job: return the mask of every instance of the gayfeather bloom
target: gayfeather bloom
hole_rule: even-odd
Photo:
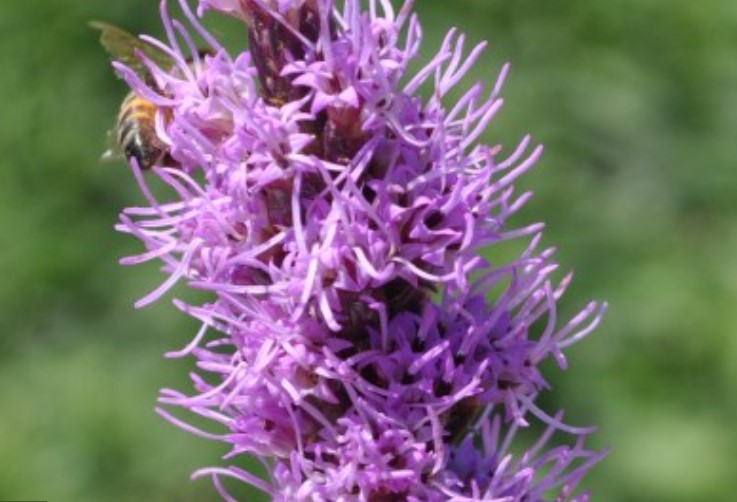
[[[146,80],[121,63],[114,65],[134,91],[159,106],[157,132],[176,164],[158,166],[152,173],[171,188],[171,200],[157,201],[134,160],[131,167],[150,205],[124,209],[118,229],[142,240],[147,252],[124,260],[128,264],[160,260],[169,278],[136,304],[140,307],[157,300],[179,281],[212,294],[212,302],[196,306],[175,299],[176,306],[203,323],[193,341],[170,357],[194,356],[193,394],[163,389],[159,413],[188,431],[229,444],[228,466],[201,469],[194,476],[210,475],[224,498],[231,501],[221,478],[233,477],[256,486],[276,501],[492,501],[589,500],[574,490],[585,472],[606,453],[588,450],[583,442],[592,429],[565,425],[560,412],[551,416],[534,404],[539,393],[549,388],[539,364],[552,357],[562,369],[567,365],[562,350],[587,335],[599,322],[606,306],[592,302],[570,321],[559,321],[556,306],[571,278],[553,283],[553,249],[539,249],[541,224],[508,229],[507,221],[531,196],[514,194],[513,182],[535,164],[542,151],[526,138],[509,154],[477,142],[502,105],[499,94],[507,66],[491,89],[472,84],[454,104],[445,99],[479,58],[485,44],[466,50],[464,36],[451,30],[437,53],[414,75],[407,69],[420,52],[421,27],[409,1],[396,11],[388,0],[200,0],[197,16],[183,0],[179,1],[190,28],[171,17],[165,1],[161,9],[168,42],[155,42],[177,62],[173,68],[159,68],[146,59],[153,78]],[[233,57],[198,21],[210,9],[242,19],[250,50]],[[509,263],[488,262],[479,252],[512,239],[527,241],[526,251]],[[179,407],[213,421],[213,432],[197,429],[170,413]],[[237,467],[238,459],[248,455],[262,459],[270,475],[264,480]],[[538,442],[521,444],[515,432],[535,421],[545,425]],[[210,47],[207,54],[196,49],[193,33]]]

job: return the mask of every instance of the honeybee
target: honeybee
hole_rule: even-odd
[[[155,104],[131,91],[126,96],[121,105],[115,126],[109,135],[109,149],[102,157],[107,158],[122,155],[129,161],[134,157],[140,168],[146,170],[167,160],[168,148],[157,135],[155,126],[156,114],[160,111]],[[90,21],[90,27],[101,31],[100,42],[113,59],[124,64],[133,70],[147,83],[155,89],[156,85],[149,69],[136,54],[139,51],[161,68],[168,69],[175,65],[173,58],[159,48],[146,42],[118,27],[108,23],[97,21]]]

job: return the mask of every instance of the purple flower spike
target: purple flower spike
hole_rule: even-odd
[[[154,78],[147,82],[121,63],[115,66],[134,91],[159,106],[157,134],[170,153],[152,173],[171,188],[171,200],[157,201],[134,161],[132,169],[150,205],[123,210],[118,229],[141,239],[147,251],[123,262],[161,261],[169,277],[136,306],[156,301],[178,282],[213,293],[211,303],[193,306],[175,299],[176,306],[203,323],[194,340],[170,357],[195,357],[194,394],[162,390],[159,413],[183,429],[230,445],[229,466],[201,469],[194,476],[211,476],[223,498],[231,501],[221,478],[237,478],[262,490],[277,501],[588,501],[574,490],[586,471],[606,453],[587,450],[583,441],[594,429],[573,427],[535,405],[537,395],[551,387],[539,368],[551,356],[564,370],[564,350],[598,326],[606,306],[593,302],[568,322],[558,320],[557,305],[572,277],[554,283],[553,249],[539,249],[541,223],[513,230],[506,222],[531,196],[514,192],[514,181],[536,163],[543,150],[525,137],[509,156],[477,142],[503,104],[498,94],[509,68],[505,66],[490,92],[475,84],[453,104],[445,98],[479,58],[485,44],[467,49],[464,36],[451,30],[436,55],[414,76],[407,70],[420,49],[421,29],[408,1],[396,12],[388,0],[303,0],[200,0],[198,15],[214,9],[244,21],[250,50],[233,58],[201,25],[185,0],[179,1],[192,30],[210,46],[206,55],[197,51],[193,36],[161,6],[169,41],[162,43],[176,58],[175,68],[150,67]],[[479,251],[512,239],[526,239],[528,248],[511,263],[488,263]],[[197,429],[170,413],[180,407],[214,422],[214,432]],[[237,467],[240,456],[259,456],[270,471],[263,480]],[[543,424],[540,440],[524,450],[516,432],[535,421]],[[432,91],[427,101],[418,96],[420,87]]]

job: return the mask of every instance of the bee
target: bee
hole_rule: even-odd
[[[115,127],[110,131],[108,140],[109,150],[103,155],[104,159],[123,155],[128,161],[135,158],[140,168],[146,170],[165,161],[170,161],[167,145],[156,134],[156,115],[160,112],[167,113],[155,104],[132,91],[125,96],[120,108]],[[148,84],[155,90],[156,86],[153,76],[148,68],[138,56],[139,51],[161,68],[171,68],[175,65],[173,58],[161,49],[140,39],[115,25],[99,21],[91,21],[89,26],[101,32],[100,42],[113,59],[124,64],[133,70]]]

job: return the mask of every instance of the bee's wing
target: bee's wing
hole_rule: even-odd
[[[159,48],[140,39],[134,35],[112,24],[100,21],[92,21],[88,24],[93,28],[101,32],[100,42],[113,59],[124,64],[148,81],[150,72],[135,52],[140,50],[152,61],[163,69],[167,70],[173,66],[174,62],[172,57]]]

